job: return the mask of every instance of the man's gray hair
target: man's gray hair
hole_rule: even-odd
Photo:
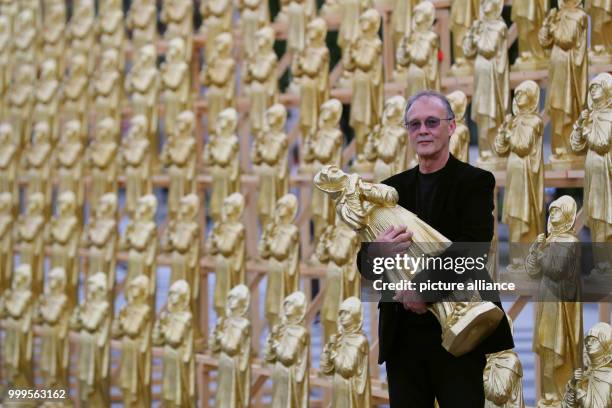
[[[436,91],[430,90],[425,90],[417,93],[410,97],[407,102],[404,113],[404,124],[407,125],[407,114],[412,105],[418,100],[424,97],[430,97],[438,99],[446,109],[447,117],[446,119],[454,119],[455,115],[449,102],[446,96]]]

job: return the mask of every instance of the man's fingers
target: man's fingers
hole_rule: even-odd
[[[392,227],[392,229],[388,236],[393,240],[400,234],[404,233],[406,230],[406,226],[399,226],[397,227]]]
[[[412,240],[413,232],[411,231],[406,231],[395,236],[395,237],[393,240],[393,242],[405,242],[410,241]]]

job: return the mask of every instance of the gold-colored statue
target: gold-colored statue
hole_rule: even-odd
[[[337,321],[340,303],[348,297],[360,297],[360,280],[356,262],[356,257],[360,247],[360,240],[358,234],[346,225],[340,218],[336,218],[335,224],[328,225],[317,243],[316,254],[321,264],[326,264],[325,287],[325,295],[321,311],[321,319],[323,330],[323,343],[327,343],[336,331],[338,326]]]
[[[85,56],[88,75],[93,73],[95,64],[96,25],[95,18],[95,7],[94,0],[79,0],[73,3],[73,14],[67,28],[67,37],[70,44],[69,51],[74,54],[80,54]]]
[[[135,115],[142,114],[147,118],[148,128],[148,135],[153,162],[157,163],[158,142],[157,137],[158,115],[158,106],[160,86],[160,73],[156,66],[156,50],[154,45],[149,44],[140,49],[135,63],[132,69],[128,74],[126,78],[126,90],[131,96],[131,101],[133,109]]]
[[[384,83],[382,57],[382,42],[378,35],[381,19],[380,15],[376,9],[368,9],[359,17],[360,36],[348,47],[346,69],[352,73],[352,93],[350,117],[349,123],[355,132],[356,154],[355,168],[366,170],[370,168],[364,155],[364,149],[367,136],[380,121],[383,108],[383,91]]]
[[[122,145],[120,150],[122,162],[126,178],[125,192],[126,198],[126,202],[125,206],[127,213],[131,216],[135,214],[138,199],[142,196],[152,193],[152,185],[151,178],[152,174],[151,163],[152,165],[151,152],[148,137],[148,124],[146,116],[142,115],[135,115],[130,122],[130,129],[127,135],[122,141]]]
[[[236,63],[232,55],[232,35],[228,32],[222,32],[217,35],[214,42],[211,46],[214,47],[214,58],[207,59],[207,64],[202,69],[200,77],[202,84],[206,87],[207,119],[208,134],[214,133],[216,129],[216,120],[221,111],[235,105],[235,73]],[[213,5],[218,0],[212,0]]]
[[[239,191],[240,183],[240,169],[238,156],[239,150],[239,142],[236,132],[238,120],[237,112],[232,107],[221,111],[217,119],[217,124],[216,133],[210,136],[209,143],[205,146],[203,154],[203,160],[206,165],[210,167],[212,175],[212,192],[210,202],[210,216],[217,222],[221,217],[224,199],[231,194]]]
[[[193,23],[193,4],[192,0],[163,0],[160,19],[166,26],[166,30],[164,36],[165,40],[169,42],[175,38],[182,38],[184,45],[184,57],[187,62],[191,62],[193,51],[193,34],[194,30]]]
[[[478,131],[479,165],[492,169],[504,168],[504,161],[494,155],[494,144],[497,131],[503,122],[508,109],[509,95],[509,79],[508,66],[507,27],[501,16],[503,5],[503,0],[483,0],[480,12],[480,19],[475,22],[465,36],[463,44],[464,53],[467,58],[475,58],[474,69],[474,90],[472,100],[471,117],[476,123]]]
[[[283,302],[286,296],[299,289],[299,232],[297,226],[292,224],[297,214],[298,206],[297,198],[292,194],[286,194],[277,201],[273,220],[265,226],[259,246],[259,253],[262,258],[268,261],[265,312],[266,319],[271,329],[280,322]]]
[[[268,5],[266,0],[238,0],[238,8],[240,12],[239,25],[244,43],[243,47],[244,51],[244,57],[248,58],[252,58],[257,51],[258,48],[256,35],[257,31],[269,24],[268,17],[267,18],[268,11],[266,11]]]
[[[126,36],[124,24],[124,15],[122,1],[118,0],[104,0],[100,5],[99,10],[98,31],[100,35],[99,42],[102,52],[109,49],[113,49],[117,52],[118,58],[118,63],[119,67],[125,67],[125,54]]]
[[[18,0],[20,10],[27,10],[31,11],[33,16],[32,20],[37,31],[40,32],[42,28],[43,18],[43,14],[42,9],[40,6],[40,0]]]
[[[140,275],[129,282],[126,289],[126,305],[122,307],[112,326],[112,336],[121,340],[121,368],[119,376],[123,398],[123,406],[130,408],[146,408],[151,406],[151,345],[152,319],[153,315],[148,300],[149,279],[144,275]]]
[[[214,353],[218,354],[219,366],[215,407],[219,408],[228,407],[248,407],[250,403],[251,323],[247,315],[250,304],[250,295],[248,287],[243,284],[239,284],[231,289],[227,295],[227,303],[224,316],[219,317],[211,337],[210,347]]]
[[[595,267],[591,274],[606,276],[612,272],[612,259],[610,253],[606,248],[606,243],[612,242],[612,210],[603,197],[609,197],[612,193],[612,176],[610,162],[612,154],[612,75],[605,73],[601,73],[590,82],[587,108],[582,111],[578,120],[575,124],[570,139],[570,145],[573,151],[580,153],[586,153],[585,166],[583,212],[586,216],[586,223],[589,227],[592,241]]]
[[[107,277],[109,291],[112,293],[115,281],[116,255],[118,242],[117,217],[117,197],[115,193],[107,193],[102,196],[96,206],[96,211],[92,213],[89,223],[85,227],[82,241],[84,246],[88,249],[88,268],[90,275],[100,272],[104,273]]]
[[[95,73],[93,79],[95,110],[97,121],[103,120],[105,118],[109,118],[113,119],[116,127],[119,128],[121,121],[121,111],[120,111],[122,96],[121,71],[118,62],[118,54],[116,50],[112,49],[105,50],[101,57],[99,68]]]
[[[2,352],[3,350],[3,363],[4,373],[10,387],[27,389],[34,387],[33,364],[33,341],[32,322],[33,324],[35,294],[31,291],[32,276],[29,264],[21,264],[14,272],[11,288],[3,293],[3,302],[0,302],[0,317],[3,321],[3,328],[4,334]]]
[[[232,17],[233,9],[233,3],[229,0],[205,0],[200,2],[200,13],[203,18],[203,22],[200,31],[204,34],[206,39],[204,47],[205,63],[212,66],[217,50],[217,37],[222,34],[229,34],[231,43]]]
[[[222,218],[219,222],[216,222],[206,242],[206,248],[208,253],[215,256],[215,284],[213,305],[218,316],[223,316],[225,311],[227,295],[232,287],[246,282],[246,230],[240,219],[243,213],[245,204],[243,196],[239,193],[233,193],[224,199]]]
[[[536,309],[536,318],[534,327],[533,351],[539,355],[541,396],[537,406],[560,406],[565,386],[575,370],[582,366],[582,309],[579,278],[579,242],[573,230],[576,218],[577,205],[572,197],[566,195],[552,202],[549,207],[550,213],[548,220],[548,235],[540,234],[530,248],[525,263],[525,267],[530,277],[540,279],[540,294]]]
[[[398,95],[390,98],[386,101],[381,124],[375,127],[369,136],[365,148],[366,159],[370,162],[374,163],[373,173],[375,182],[379,182],[393,175],[401,172],[407,169],[407,160],[408,154],[407,150],[412,150],[407,144],[408,136],[407,131],[403,124],[404,120],[404,112],[406,101],[402,96]]]
[[[309,403],[310,333],[304,325],[307,303],[305,295],[301,292],[296,291],[285,297],[282,305],[283,311],[282,320],[280,324],[274,327],[266,341],[265,356],[266,361],[273,365],[272,407],[281,407],[307,408]]]
[[[110,337],[112,310],[108,300],[109,296],[106,276],[102,273],[97,273],[87,278],[87,297],[84,303],[78,306],[74,311],[70,320],[70,325],[72,329],[77,331],[78,341],[78,363],[79,399],[84,406],[103,407],[110,405]]]
[[[610,64],[612,61],[612,32],[610,29],[610,23],[612,20],[612,3],[608,0],[590,0],[586,2],[586,9],[591,19],[591,47],[589,57],[590,61],[595,64]]]
[[[562,408],[603,408],[612,406],[612,328],[609,323],[599,322],[589,329],[585,337],[585,359],[586,369],[577,368],[567,385]]]
[[[410,36],[413,28],[413,10],[420,0],[393,0],[393,11],[391,15],[392,38],[395,53],[399,49],[402,39]]]
[[[14,218],[13,198],[11,192],[0,192],[0,294],[10,287],[13,268],[14,257],[13,248],[14,236],[13,232]]]
[[[168,210],[171,215],[178,212],[179,202],[183,196],[191,193],[196,192],[196,166],[197,158],[196,153],[195,118],[193,112],[189,111],[184,111],[179,114],[175,128],[170,134],[161,154],[161,160],[167,168],[170,178],[170,184],[168,194]]]
[[[66,4],[63,2],[57,2],[45,9],[45,21],[41,31],[42,49],[42,55],[45,60],[51,59],[55,61],[58,67],[58,72],[63,73],[65,68],[64,57],[66,46],[65,34],[66,28]]]
[[[5,192],[11,194],[12,203],[10,203],[11,211],[17,214],[19,207],[19,194],[18,171],[20,159],[20,146],[15,143],[12,126],[8,123],[0,123],[0,192]]]
[[[170,286],[167,305],[161,312],[159,318],[155,323],[153,330],[153,343],[163,347],[162,396],[165,407],[174,408],[196,408],[196,375],[194,347],[193,317],[190,310],[190,286],[185,280],[178,280]],[[216,392],[219,393],[219,385]]]
[[[469,31],[473,23],[479,18],[480,0],[454,0],[451,5],[450,21],[452,37],[452,42],[453,64],[451,68],[451,73],[456,76],[471,76],[473,73],[473,62],[464,55],[463,45],[465,36]]]
[[[31,273],[31,290],[34,296],[40,296],[43,292],[44,266],[44,231],[46,220],[44,213],[44,196],[40,193],[34,193],[27,196],[27,205],[25,214],[19,217],[17,224],[17,240],[21,246],[20,255],[20,263],[29,265]]]
[[[132,2],[125,21],[126,26],[131,32],[131,43],[135,51],[138,50],[144,46],[150,44],[156,44],[158,36],[157,31],[157,15],[156,2],[152,0],[136,0]]]
[[[65,191],[58,196],[58,215],[50,221],[48,229],[48,241],[51,245],[51,267],[58,267],[63,269],[65,273],[66,281],[65,289],[68,300],[72,306],[78,304],[78,290],[80,257],[78,252],[80,247],[79,243],[81,235],[81,228],[77,211],[80,207],[76,207],[76,197],[74,193],[70,191]]]
[[[155,215],[157,208],[157,198],[153,195],[149,194],[140,198],[138,201],[134,219],[130,220],[124,233],[120,240],[119,245],[120,249],[128,252],[128,260],[126,282],[130,282],[138,276],[143,275],[147,276],[149,282],[148,299],[153,307],[155,303],[157,253],[157,230],[155,222]]]
[[[266,111],[266,122],[264,131],[255,137],[251,154],[255,173],[259,175],[259,182],[257,206],[258,213],[262,227],[266,226],[273,218],[278,199],[287,193],[289,173],[288,164],[288,139],[284,130],[287,116],[286,108],[281,104],[275,104]]]
[[[468,103],[466,95],[461,91],[455,91],[445,96],[449,101],[455,117],[456,127],[450,139],[449,148],[451,154],[456,158],[464,162],[469,163],[469,152],[470,132],[465,121],[465,115]]]
[[[13,39],[14,43],[16,63],[18,65],[37,65],[41,56],[41,44],[37,27],[35,24],[34,15],[30,9],[22,9],[17,16],[14,31],[16,34]]]
[[[576,0],[563,0],[559,2],[560,9],[553,8],[546,17],[540,30],[539,35],[540,44],[546,49],[551,49],[549,66],[546,105],[546,110],[550,118],[552,131],[551,142],[552,153],[550,160],[553,167],[569,167],[580,164],[570,147],[570,136],[574,122],[579,118],[580,112],[586,102],[587,88],[588,63],[587,42],[588,17],[580,5],[582,1]]]
[[[316,132],[320,107],[329,97],[329,51],[326,44],[327,24],[322,18],[316,18],[307,25],[307,41],[306,48],[293,59],[291,71],[294,78],[294,83],[299,86],[300,100],[300,113],[299,124],[302,137],[305,138]]]
[[[83,205],[84,199],[84,184],[83,179],[84,173],[83,168],[84,162],[83,157],[85,150],[83,143],[86,142],[86,133],[84,133],[82,124],[77,120],[70,120],[64,126],[63,132],[60,138],[60,142],[56,148],[57,152],[55,156],[56,164],[56,172],[58,180],[57,190],[59,194],[68,191],[75,193],[76,207],[80,212]]]
[[[349,297],[340,304],[338,316],[338,329],[325,345],[321,357],[320,366],[324,374],[333,376],[332,383],[332,408],[369,408],[371,404],[371,387],[369,369],[369,342],[362,329],[363,321],[363,308],[360,300],[355,297]]]
[[[255,37],[256,37],[257,51],[253,56],[247,59],[247,63],[244,79],[248,96],[250,101],[249,118],[252,134],[256,134],[263,130],[266,110],[276,102],[277,98],[278,88],[276,72],[277,66],[277,57],[273,48],[275,37],[274,31],[269,25],[256,32]]]
[[[360,21],[360,16],[367,10],[372,7],[372,0],[337,0],[341,17],[337,43],[341,50],[343,64],[347,64],[349,58],[349,50],[353,43],[355,43],[360,36],[361,32]],[[351,87],[351,73],[345,66],[337,86],[344,87]]]
[[[549,0],[522,0],[513,2],[511,18],[516,24],[518,31],[519,56],[512,67],[513,70],[522,71],[529,71],[545,69],[547,64],[547,56],[540,44],[538,38],[539,30],[547,13]]]
[[[82,133],[84,138],[81,142],[86,143],[87,127],[89,117],[90,97],[88,88],[89,86],[89,77],[87,71],[87,61],[85,55],[81,54],[74,54],[71,58],[69,64],[69,72],[63,85],[62,98],[62,112],[63,120],[78,120],[82,128]]]
[[[14,50],[10,22],[8,16],[4,15],[0,15],[0,116],[4,121],[7,117],[8,92],[11,82],[11,76],[13,72],[14,58]]]
[[[173,39],[169,42],[168,49],[166,56],[166,62],[161,65],[161,78],[165,111],[164,116],[164,126],[167,133],[174,130],[177,118],[180,113],[190,108],[191,93],[190,80],[190,67],[185,61],[185,46],[183,40],[179,37]]]
[[[8,105],[10,121],[13,127],[15,144],[20,152],[23,152],[25,148],[29,145],[31,135],[32,123],[32,115],[34,107],[35,97],[36,71],[33,65],[21,65],[15,74],[15,79],[10,88],[8,98]]]
[[[533,242],[539,234],[544,231],[544,185],[543,136],[544,128],[542,119],[538,112],[540,89],[535,82],[529,80],[521,83],[515,90],[512,109],[514,116],[508,115],[497,135],[494,146],[496,154],[507,157],[506,178],[502,218],[502,222],[507,223],[509,228],[510,260],[509,271],[522,271],[526,254],[525,248],[527,244]]]
[[[32,142],[26,151],[25,156],[25,163],[27,171],[27,177],[28,181],[27,190],[28,195],[39,193],[43,194],[44,205],[43,205],[45,217],[50,217],[51,213],[52,191],[52,182],[49,176],[52,172],[53,164],[53,149],[50,138],[50,131],[47,122],[39,122],[34,125]]]
[[[313,7],[315,1],[309,0],[286,0],[282,2],[283,8],[277,17],[277,21],[282,20],[284,15],[287,22],[287,48],[289,52],[298,53],[302,51],[306,45],[306,37],[307,25],[316,13],[316,6]]]
[[[66,296],[67,279],[64,269],[60,267],[50,269],[44,296],[40,296],[35,318],[40,325],[41,336],[40,366],[45,388],[69,391],[69,362],[70,358],[69,345],[69,321],[71,313],[70,299]]]
[[[89,202],[92,212],[96,212],[96,206],[102,196],[107,193],[115,193],[117,190],[117,162],[116,158],[118,149],[118,132],[117,125],[112,118],[108,117],[103,119],[98,123],[94,138],[89,147],[88,156],[91,178]]]
[[[412,29],[409,35],[404,36],[397,47],[396,56],[397,64],[395,78],[406,84],[405,94],[407,98],[423,90],[440,90],[440,83],[438,54],[439,50],[439,37],[433,30],[433,25],[435,18],[435,6],[429,1],[423,1],[415,6],[413,10],[413,16]]]
[[[60,87],[58,66],[55,60],[46,60],[42,63],[40,78],[35,92],[34,118],[38,123],[43,122],[47,123],[50,133],[49,135],[52,146],[56,146],[59,139],[59,119]]]

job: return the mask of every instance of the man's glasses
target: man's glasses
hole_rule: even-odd
[[[452,120],[455,118],[440,118],[431,116],[426,118],[423,122],[428,129],[433,129],[437,128],[440,124],[442,120]],[[415,119],[406,123],[405,125],[409,132],[415,132],[421,129],[421,120]]]

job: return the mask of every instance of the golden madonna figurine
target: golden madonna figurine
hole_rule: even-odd
[[[11,193],[5,192],[0,192],[0,295],[11,286],[11,276],[13,271],[14,255],[13,242],[14,244],[14,236],[13,227],[14,221],[13,202]]]
[[[174,38],[169,42],[166,57],[166,61],[161,66],[161,81],[165,111],[164,116],[164,126],[166,134],[174,130],[178,115],[182,112],[190,108],[191,96],[191,74],[189,65],[185,61],[185,45],[182,38]]]
[[[40,193],[34,193],[27,196],[26,201],[27,205],[25,213],[18,218],[16,229],[17,241],[20,245],[20,263],[29,265],[30,269],[30,281],[29,286],[33,296],[39,297],[43,292],[44,270],[44,256],[45,250],[44,239],[46,223],[46,217],[44,211],[44,196]]]
[[[122,66],[119,66],[117,50],[109,49],[102,53],[100,59],[99,66],[96,70],[93,77],[93,93],[96,118],[98,122],[106,118],[110,118],[114,120],[114,124],[119,128],[121,121],[121,112],[120,110],[122,98],[122,85],[121,81],[122,75]]]
[[[109,292],[113,293],[115,281],[116,256],[118,241],[117,216],[117,197],[115,193],[106,193],[99,200],[95,212],[92,212],[83,234],[82,242],[88,251],[88,259],[87,259],[89,275],[100,272],[107,276],[107,280]]]
[[[449,148],[451,154],[456,158],[464,162],[469,163],[469,153],[470,131],[466,124],[465,117],[468,102],[465,93],[461,91],[455,91],[446,96],[450,104],[455,117],[456,127],[450,139]]]
[[[201,33],[205,35],[206,38],[204,47],[205,59],[206,64],[213,64],[215,57],[217,39],[218,35],[229,34],[231,43],[232,17],[234,5],[232,1],[228,0],[204,0],[200,2],[200,13],[203,18],[202,24],[200,28]]]
[[[94,0],[79,0],[73,3],[73,13],[68,25],[66,35],[69,42],[69,52],[73,55],[80,54],[85,56],[88,76],[93,73],[95,64],[95,52],[96,34],[95,25],[96,21],[95,14],[95,7]]]
[[[89,118],[90,101],[89,82],[90,79],[87,70],[87,62],[86,57],[82,54],[74,54],[69,61],[68,72],[63,85],[62,96],[62,118],[64,121],[69,120],[77,120],[81,128],[80,130],[83,135],[83,143],[87,142],[86,138]]]
[[[27,178],[28,182],[26,191],[29,196],[36,193],[41,193],[43,197],[43,205],[45,217],[49,218],[51,214],[52,194],[53,185],[49,175],[53,174],[53,146],[50,137],[50,130],[47,122],[37,122],[34,126],[32,140],[25,152],[25,165],[27,172]]]
[[[91,207],[91,211],[95,212],[97,204],[102,196],[107,193],[115,193],[117,190],[117,159],[119,132],[117,124],[111,117],[107,117],[98,122],[94,138],[88,148],[87,157],[91,176],[90,193],[88,201]]]
[[[595,64],[608,64],[612,63],[612,33],[610,25],[612,18],[612,3],[607,0],[591,0],[586,3],[586,10],[590,16],[591,24],[591,44],[589,56],[590,61]]]
[[[244,57],[249,58],[253,57],[257,50],[257,46],[256,31],[269,25],[269,18],[267,15],[268,2],[265,0],[239,0],[237,6],[240,12],[240,15],[238,23],[244,42]]]
[[[185,47],[184,57],[187,62],[191,61],[193,52],[193,35],[194,31],[193,22],[193,2],[190,0],[163,0],[160,16],[160,20],[166,25],[166,30],[164,36],[165,40],[169,42],[175,38],[180,38],[183,40]]]
[[[473,62],[464,55],[463,45],[464,39],[466,35],[472,26],[473,22],[477,20],[479,16],[480,4],[480,0],[454,0],[451,5],[450,18],[450,28],[452,35],[452,45],[453,63],[451,67],[450,73],[455,76],[473,76]]]
[[[45,11],[44,25],[40,31],[40,35],[42,42],[42,54],[44,59],[51,59],[56,61],[59,73],[63,73],[65,68],[64,56],[66,45],[65,37],[66,23],[66,6],[65,2],[58,2],[51,4],[46,4]]]
[[[57,152],[55,156],[56,166],[56,172],[58,180],[58,195],[66,191],[72,191],[75,195],[76,207],[81,212],[84,200],[84,183],[83,179],[84,173],[84,161],[83,159],[85,152],[84,142],[86,142],[87,137],[82,124],[77,119],[66,122],[63,128],[63,133],[60,139],[60,143],[56,148]],[[79,216],[79,219],[83,218]]]
[[[32,127],[32,115],[34,107],[35,97],[34,89],[36,82],[36,71],[33,65],[21,65],[19,70],[14,74],[14,80],[10,87],[8,97],[8,112],[11,124],[13,128],[15,144],[20,152],[23,152],[29,144]]]
[[[518,32],[519,56],[511,68],[517,71],[531,71],[545,69],[547,64],[547,56],[538,39],[538,34],[548,9],[549,0],[520,0],[512,3],[511,18],[516,24]]]
[[[148,44],[156,44],[158,36],[157,31],[157,13],[156,2],[153,0],[133,0],[126,17],[125,24],[128,29],[131,30],[131,43],[134,49],[137,50]]]
[[[99,35],[99,44],[102,52],[109,49],[113,49],[117,52],[118,58],[118,63],[119,67],[125,67],[125,53],[126,37],[124,23],[124,14],[121,0],[104,0],[99,7],[99,15],[97,27],[97,31]]]
[[[59,70],[56,61],[49,59],[42,63],[40,75],[35,92],[35,100],[33,116],[34,121],[38,123],[45,122],[49,129],[49,135],[52,146],[56,146],[59,139],[59,105],[61,96],[60,91]]]
[[[152,193],[152,162],[148,134],[148,124],[146,116],[142,115],[136,115],[131,118],[130,123],[130,128],[127,135],[122,141],[120,152],[126,180],[125,187],[126,202],[125,207],[127,212],[131,217],[135,213],[138,200],[140,197]]]
[[[21,156],[21,148],[14,139],[13,127],[8,123],[0,123],[0,191],[11,194],[12,203],[11,208],[16,214],[19,208],[19,190],[18,173]]]

